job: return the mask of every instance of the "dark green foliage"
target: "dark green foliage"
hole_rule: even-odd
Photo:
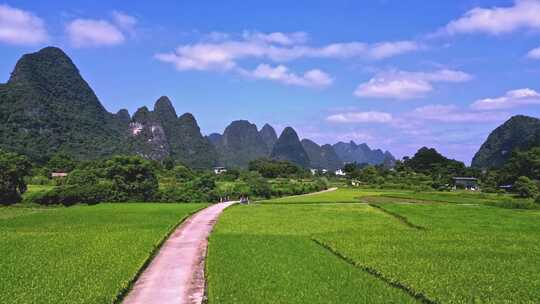
[[[305,174],[305,171],[301,168],[287,161],[282,161],[265,158],[261,158],[250,162],[249,165],[249,170],[259,172],[262,176],[266,178],[287,177]]]
[[[240,170],[233,168],[231,168],[226,170],[226,172],[219,175],[218,174],[218,179],[222,181],[228,181],[233,182],[237,180],[240,176]]]
[[[157,200],[164,202],[214,202],[218,199],[215,193],[216,185],[214,177],[208,174],[203,174],[190,180],[185,181],[182,183],[160,189],[156,196]]]
[[[42,205],[52,205],[61,204],[65,206],[71,206],[79,203],[90,204],[95,204],[112,199],[114,190],[108,185],[101,184],[99,185],[89,185],[85,186],[75,185],[58,186],[49,191],[37,194],[32,198],[32,202]]]
[[[227,126],[223,134],[215,144],[216,149],[219,155],[219,163],[224,166],[231,167],[246,168],[251,160],[269,156],[270,151],[258,130],[256,125],[244,120],[237,121],[233,121],[229,126]]]
[[[520,176],[515,183],[513,188],[517,195],[523,198],[535,198],[539,193],[539,189],[537,183],[525,176]]]
[[[13,204],[19,202],[21,199],[21,195],[28,189],[25,181],[25,177],[30,175],[31,166],[26,157],[0,150],[0,205],[5,204]]]
[[[216,164],[217,154],[213,146],[209,142],[208,140],[201,135],[200,129],[193,115],[189,113],[186,113],[179,117],[177,123],[177,128],[172,137],[180,141],[177,146],[171,142],[172,151],[172,155],[175,159],[179,160],[184,164],[192,168],[210,168]]]
[[[500,175],[501,183],[507,184],[511,184],[519,178],[517,177],[523,176],[527,177],[531,179],[540,180],[540,147],[536,147],[531,149],[527,151],[521,151],[515,150],[510,158],[506,163],[504,167],[500,171]]]
[[[357,164],[359,163],[353,162],[352,163],[348,163],[344,165],[343,170],[348,176],[354,178],[360,174],[359,172],[364,168],[370,165],[366,163]]]
[[[270,198],[272,195],[272,190],[271,186],[267,180],[261,176],[254,178],[249,181],[250,193],[257,197],[262,198]]]
[[[480,168],[501,168],[511,156],[513,151],[518,150],[526,150],[536,146],[540,146],[540,120],[536,118],[520,115],[511,118],[492,132],[476,154],[472,161],[472,166]]]
[[[75,168],[76,164],[72,157],[65,153],[55,153],[47,163],[46,166],[50,172],[69,172],[71,171]]]
[[[297,134],[293,128],[287,126],[283,131],[278,140],[274,146],[271,154],[271,158],[278,160],[285,160],[290,162],[301,167],[305,168],[309,167],[310,161],[309,157],[303,147],[299,139]]]
[[[164,169],[169,170],[173,169],[175,166],[175,162],[173,158],[169,157],[167,157],[162,161],[162,165]]]
[[[320,146],[314,142],[308,139],[303,139],[301,142],[310,160],[310,168],[320,169],[335,170],[342,168],[343,162],[341,161],[331,145],[326,145]]]
[[[99,178],[95,171],[91,170],[86,170],[76,169],[69,173],[69,174],[66,180],[66,184],[69,185],[74,185],[82,187],[91,186],[98,184]]]
[[[150,162],[138,157],[117,156],[105,162],[105,178],[111,181],[113,190],[118,193],[119,199],[125,196],[125,199],[142,200],[146,201],[152,199],[158,190],[158,181]]]
[[[194,177],[194,172],[185,166],[179,165],[173,168],[174,175],[176,179],[181,180],[186,180],[190,179]]]
[[[82,78],[72,61],[60,49],[49,47],[36,53],[24,55],[17,64],[7,84],[0,91],[0,148],[26,155],[35,161],[43,162],[59,150],[78,159],[90,159],[125,151],[125,140],[124,131],[119,129],[114,116],[105,110],[90,87]]]
[[[466,175],[467,173],[465,165],[461,162],[447,158],[442,155],[432,148],[421,147],[413,157],[404,161],[404,165],[413,171],[418,173],[422,173],[427,175],[431,175],[434,179],[443,181],[444,182],[448,182],[451,177]]]

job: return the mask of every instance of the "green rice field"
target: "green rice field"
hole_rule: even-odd
[[[209,303],[480,303],[540,303],[540,212],[535,210],[522,210],[498,208],[475,202],[474,198],[485,199],[481,194],[467,194],[461,204],[458,195],[453,194],[454,203],[423,201],[419,203],[392,202],[389,198],[375,205],[357,203],[364,197],[400,195],[400,193],[344,189],[333,192],[288,198],[247,206],[236,206],[225,211],[211,236],[207,267]]]
[[[236,205],[224,210],[210,237],[206,268],[208,303],[521,303],[540,303],[540,210],[512,209],[500,202],[514,199],[508,196],[466,192],[430,193],[343,188],[330,192],[282,198],[248,205]],[[208,205],[202,204],[174,204],[126,203],[89,206],[38,208],[23,205],[0,208],[0,266],[2,277],[0,281],[0,303],[119,303],[132,282],[171,230],[189,215]]]
[[[171,230],[187,216],[206,205],[202,204],[103,204],[92,206],[78,206],[67,208],[28,208],[4,207],[0,208],[0,303],[113,303],[117,298],[129,285],[141,268]]]

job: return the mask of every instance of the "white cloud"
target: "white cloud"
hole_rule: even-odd
[[[327,117],[327,121],[335,123],[387,123],[393,120],[392,114],[384,112],[371,111],[367,112],[352,112],[335,114]]]
[[[254,41],[259,41],[269,43],[274,43],[284,45],[302,44],[308,41],[308,34],[304,32],[299,32],[285,33],[281,32],[265,33],[244,31],[242,35],[245,40]]]
[[[49,38],[43,20],[27,11],[0,4],[0,42],[21,45],[30,45],[44,42]]]
[[[540,93],[532,89],[525,88],[523,89],[508,91],[503,97],[481,99],[474,102],[470,107],[476,110],[490,110],[507,109],[516,107],[524,105],[529,105],[540,104]]]
[[[395,56],[404,53],[415,51],[421,48],[417,43],[410,41],[399,41],[397,42],[385,42],[374,45],[370,52],[371,57],[378,59],[382,59]]]
[[[540,47],[539,47],[537,48],[536,48],[528,52],[527,57],[531,59],[540,59]]]
[[[292,85],[310,87],[325,87],[332,84],[333,80],[329,75],[318,69],[309,70],[302,75],[297,75],[289,71],[289,69],[283,65],[280,65],[273,67],[267,64],[260,64],[254,71],[243,71],[243,74],[258,79],[265,79],[280,82],[288,85]]]
[[[451,82],[455,83],[468,81],[472,79],[472,76],[462,71],[444,69],[433,72],[412,72],[393,70],[381,73],[372,78],[367,82],[360,84],[357,88],[354,93],[357,97],[385,98],[400,99],[409,99],[421,97],[433,90],[432,82]]]
[[[71,43],[75,47],[87,47],[110,46],[121,44],[125,41],[125,36],[118,28],[109,22],[104,20],[82,19],[75,19],[67,25],[66,30]]]
[[[163,62],[172,63],[178,70],[217,70],[230,69],[238,65],[237,60],[252,58],[267,59],[277,62],[282,62],[305,58],[362,58],[374,60],[382,59],[417,50],[421,48],[417,43],[410,41],[384,42],[373,44],[358,42],[336,43],[318,47],[312,47],[305,44],[308,40],[307,34],[302,32],[289,33],[273,32],[275,33],[244,32],[241,39],[237,40],[229,39],[211,42],[200,42],[192,44],[179,45],[174,52],[156,54],[155,58]]]
[[[405,115],[405,117],[422,120],[443,122],[448,123],[462,123],[469,122],[474,123],[498,121],[502,120],[507,117],[507,114],[495,112],[479,112],[463,110],[454,105],[427,105],[429,106],[420,107]]]
[[[117,11],[113,11],[112,14],[112,18],[114,23],[121,29],[132,34],[133,34],[138,21],[135,17],[129,15],[122,12]]]
[[[138,19],[123,12],[116,11],[111,12],[111,20],[93,19],[83,19],[81,18],[73,20],[66,26],[66,32],[72,46],[79,48],[86,47],[112,46],[121,44],[126,41],[126,33],[134,37]]]
[[[513,6],[506,7],[481,8],[477,7],[469,11],[462,17],[453,21],[446,25],[442,32],[452,35],[462,33],[484,33],[494,35],[509,33],[522,29],[527,29],[540,30],[540,1],[536,0],[516,0]]]

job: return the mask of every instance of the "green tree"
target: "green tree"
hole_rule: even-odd
[[[0,150],[0,204],[11,204],[20,202],[22,194],[27,191],[27,186],[24,180],[25,177],[30,175],[31,165],[26,157]]]
[[[118,195],[126,199],[141,199],[146,201],[152,199],[157,192],[158,188],[158,181],[152,165],[150,162],[139,157],[129,156],[116,156],[105,162],[105,177],[112,181],[112,188]]]
[[[184,180],[191,179],[194,177],[194,172],[185,166],[181,165],[176,165],[173,169],[174,174],[176,179],[180,180]]]
[[[360,180],[367,183],[374,184],[378,176],[378,172],[376,168],[373,166],[368,166],[361,170],[359,177]]]
[[[87,186],[93,186],[97,184],[98,182],[98,177],[96,173],[92,170],[90,170],[74,169],[68,176],[66,182],[66,184],[70,185]]]
[[[525,198],[530,198],[535,197],[538,195],[539,189],[537,184],[532,180],[525,176],[520,176],[517,180],[514,185],[514,190],[518,195],[519,196]]]
[[[166,157],[162,162],[162,165],[164,169],[168,170],[172,170],[175,166],[175,161],[174,159],[170,157]]]
[[[272,194],[272,190],[270,185],[267,180],[268,179],[263,178],[259,173],[257,177],[257,175],[253,176],[246,181],[249,185],[250,193],[258,197],[269,198],[270,198]]]
[[[64,153],[56,153],[56,154],[52,156],[50,160],[47,163],[47,167],[50,171],[51,172],[69,172],[73,170],[75,168],[76,164],[72,157]]]
[[[502,178],[504,183],[511,183],[517,180],[521,176],[525,176],[531,179],[540,180],[540,147],[536,147],[526,151],[514,151],[512,155],[504,167],[501,171]]]
[[[306,172],[301,168],[288,161],[282,160],[274,160],[266,158],[262,158],[250,162],[248,167],[250,171],[255,171],[259,172],[262,176],[267,178],[286,177],[290,177],[294,175],[301,175]]]

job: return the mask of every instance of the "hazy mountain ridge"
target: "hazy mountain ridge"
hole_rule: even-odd
[[[307,153],[310,160],[310,167],[315,169],[319,169],[336,170],[343,167],[343,162],[336,153],[332,146],[328,144],[321,146],[314,142],[308,139],[303,139],[301,142],[304,149]]]
[[[395,159],[393,155],[388,151],[383,152],[382,150],[378,149],[373,150],[365,143],[358,145],[353,141],[348,142],[350,143],[339,142],[333,145],[334,150],[341,160],[345,163],[351,163],[355,162],[360,164],[365,163],[372,165],[378,165],[386,163],[394,163]]]

